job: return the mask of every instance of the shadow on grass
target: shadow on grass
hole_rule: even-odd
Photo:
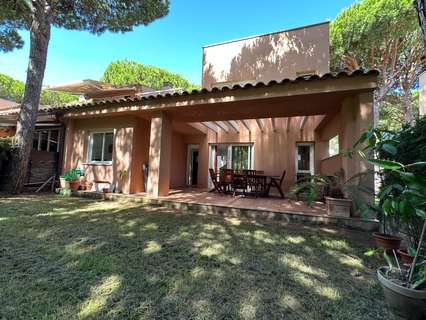
[[[187,213],[159,207],[147,207],[136,203],[106,202],[44,195],[40,196],[0,197],[0,284],[1,318],[74,319],[110,318],[163,319],[388,319],[381,291],[374,278],[374,271],[379,261],[363,256],[369,234],[326,228],[249,222],[238,219]]]

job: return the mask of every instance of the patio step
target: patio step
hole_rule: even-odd
[[[243,217],[255,219],[279,220],[291,223],[306,223],[316,225],[328,225],[366,231],[377,231],[379,228],[379,222],[373,219],[334,217],[326,215],[319,215],[305,212],[279,211],[260,209],[234,207],[225,205],[211,204],[192,202],[187,202],[168,199],[151,198],[141,195],[107,193],[87,191],[77,191],[72,193],[73,196],[95,199],[116,201],[123,200],[141,203],[147,205],[158,207],[163,207],[197,213],[216,214],[224,216]]]

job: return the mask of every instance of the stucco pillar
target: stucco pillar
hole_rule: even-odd
[[[172,137],[172,133],[171,122],[167,114],[163,112],[153,115],[151,122],[149,156],[149,169],[147,189],[148,194],[155,197],[162,196],[167,196],[169,192],[170,180],[171,145]]]
[[[342,108],[342,118],[343,136],[341,140],[342,142],[342,150],[346,150],[351,149],[362,133],[373,126],[373,93],[360,93],[360,94],[344,100]],[[342,165],[346,179],[347,179],[358,173],[371,168],[369,164],[364,161],[361,161],[356,154],[353,158],[343,157],[342,160]]]
[[[73,119],[69,119],[66,124],[64,142],[63,160],[62,163],[63,165],[61,169],[62,169],[62,174],[71,169],[72,157],[73,143],[75,128],[75,120]]]
[[[422,73],[419,78],[419,113],[421,116],[425,116],[426,114],[426,71]]]

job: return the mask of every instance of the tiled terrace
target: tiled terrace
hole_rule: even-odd
[[[144,193],[132,194],[128,195],[124,194],[89,192],[81,191],[74,194],[83,197],[98,198],[108,200],[123,200],[143,202],[149,205],[162,206],[182,210],[188,210],[196,212],[211,214],[218,214],[226,216],[242,216],[255,219],[265,219],[282,220],[288,222],[319,224],[329,224],[346,227],[371,231],[378,229],[378,222],[370,219],[333,217],[327,215],[324,203],[318,202],[314,203],[311,207],[301,201],[297,201],[289,199],[282,199],[277,197],[261,198],[245,197],[219,194],[209,192],[205,189],[189,189],[172,190],[168,196],[155,198],[151,197]]]

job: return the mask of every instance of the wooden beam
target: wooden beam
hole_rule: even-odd
[[[239,126],[237,121],[233,120],[228,120],[230,121],[225,121],[225,123],[235,131],[238,133],[239,133]]]
[[[207,129],[207,128],[203,123],[199,122],[196,122],[192,123],[188,123],[188,125],[201,132],[206,134],[208,130]]]
[[[275,118],[270,118],[271,122],[271,125],[274,132],[276,131],[276,127]]]
[[[215,132],[216,133],[220,132],[219,131],[217,126],[211,122],[201,122],[202,126],[203,125],[207,128]]]
[[[220,128],[226,132],[227,134],[229,131],[229,127],[222,121],[215,121],[214,123]]]
[[[259,130],[263,132],[264,128],[263,127],[263,121],[260,119],[256,119],[256,122],[258,126]]]
[[[289,131],[290,129],[290,127],[291,117],[287,117],[286,122],[286,131]]]
[[[306,123],[308,117],[307,116],[303,116],[300,124],[300,130],[304,130],[303,129]]]
[[[248,120],[240,120],[240,121],[246,129],[250,132],[251,130],[250,125],[250,121]]]

